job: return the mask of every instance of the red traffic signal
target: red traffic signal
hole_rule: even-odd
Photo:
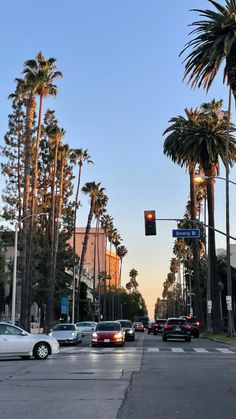
[[[144,211],[145,230],[145,235],[147,236],[152,235],[156,235],[156,222],[155,211],[153,210],[149,210],[151,211]]]

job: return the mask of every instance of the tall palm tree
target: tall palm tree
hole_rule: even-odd
[[[79,272],[78,294],[78,302],[79,300],[79,292],[80,284],[82,276],[82,273],[84,265],[87,248],[87,247],[92,220],[94,215],[94,211],[97,199],[105,190],[105,188],[100,187],[101,183],[100,182],[96,184],[95,182],[87,182],[82,189],[83,194],[84,193],[90,197],[90,208],[89,212],[88,217],[83,244],[80,261]]]
[[[93,161],[92,161],[87,149],[84,150],[81,148],[77,149],[74,149],[71,155],[71,160],[73,164],[78,164],[79,168],[78,178],[75,199],[74,208],[73,231],[73,252],[74,256],[73,269],[73,280],[72,313],[72,321],[74,321],[75,313],[75,301],[76,279],[76,227],[77,213],[79,206],[79,195],[81,179],[83,165],[85,162],[89,164],[93,164]]]
[[[56,228],[56,193],[57,177],[58,155],[60,145],[62,139],[65,134],[65,130],[56,126],[49,126],[48,129],[49,140],[51,144],[52,161],[51,186],[51,200],[50,223],[50,249],[49,260],[48,295],[48,302],[46,312],[46,322],[47,330],[51,329],[54,318],[54,303],[55,287],[56,265],[56,261],[57,251],[56,247],[57,243],[56,236],[57,235]]]
[[[50,58],[46,60],[41,51],[36,55],[36,59],[32,59],[25,61],[23,73],[27,84],[31,84],[35,86],[35,94],[39,96],[39,107],[38,116],[37,135],[34,153],[33,183],[32,186],[32,196],[31,215],[35,212],[36,191],[37,187],[38,173],[38,166],[39,148],[41,136],[41,131],[42,117],[44,97],[49,96],[56,96],[57,92],[57,87],[54,83],[55,78],[63,76],[61,72],[57,71],[55,63],[57,58]],[[33,216],[31,221],[33,223]]]
[[[120,259],[120,270],[119,285],[121,285],[122,269],[123,259],[126,255],[128,252],[127,248],[123,245],[122,246],[118,246],[117,251],[117,255]]]
[[[191,218],[193,221],[197,219],[196,202],[196,189],[194,176],[195,172],[195,162],[193,158],[184,158],[185,146],[189,138],[189,133],[190,127],[195,126],[197,120],[199,116],[199,110],[185,109],[186,118],[181,116],[175,117],[170,120],[171,125],[165,130],[164,135],[168,134],[164,143],[164,154],[165,154],[182,167],[184,165],[188,168],[190,179],[190,210]],[[193,262],[194,270],[194,283],[196,307],[196,314],[200,319],[202,327],[204,328],[204,320],[201,296],[200,279],[199,266],[200,260],[199,253],[198,240],[194,239],[192,242]]]
[[[29,331],[30,329],[29,294],[29,286],[28,257],[29,245],[28,247],[29,231],[29,215],[30,192],[31,170],[32,137],[33,124],[36,105],[35,96],[35,86],[33,83],[27,82],[23,79],[17,78],[16,81],[17,84],[15,94],[8,96],[12,98],[22,98],[26,106],[26,127],[24,153],[25,154],[24,165],[24,181],[23,204],[23,229],[22,252],[22,270],[21,293],[21,327]]]
[[[223,62],[225,62],[223,81],[227,80],[236,99],[236,39],[235,35],[236,25],[236,0],[226,0],[225,7],[213,0],[208,0],[217,10],[209,10],[193,9],[193,11],[198,12],[203,19],[190,24],[195,28],[189,33],[194,37],[185,46],[180,55],[185,54],[190,48],[190,51],[184,60],[185,68],[184,79],[188,79],[188,83],[190,83],[193,88],[202,86],[208,90],[211,85]]]
[[[189,162],[197,164],[202,168],[207,178],[206,184],[207,188],[208,208],[208,225],[211,227],[209,231],[209,261],[211,281],[211,290],[213,305],[212,309],[213,319],[213,331],[217,332],[222,330],[222,325],[219,308],[219,294],[217,286],[217,273],[215,247],[215,233],[214,229],[215,225],[214,216],[214,176],[216,175],[219,165],[219,157],[226,165],[225,152],[225,144],[229,139],[229,161],[232,163],[235,158],[236,148],[236,143],[232,133],[235,130],[233,124],[228,125],[228,113],[221,110],[222,105],[222,101],[213,101],[209,104],[203,104],[201,108],[194,111],[196,118],[188,123],[188,119],[185,120],[184,132],[181,130],[177,131],[179,143],[175,148],[179,156],[174,159],[182,165],[189,165]],[[179,123],[182,123],[184,118],[179,116]],[[174,121],[173,129],[175,129],[178,119]],[[183,128],[183,124],[177,127]],[[167,131],[171,131],[170,127]]]

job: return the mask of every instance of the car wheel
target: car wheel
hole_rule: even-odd
[[[50,350],[49,345],[46,343],[42,342],[37,344],[36,344],[33,350],[33,357],[34,355],[35,359],[39,359],[42,360],[47,358],[49,354]]]
[[[148,330],[148,334],[150,334],[150,330]]]
[[[186,338],[185,341],[190,342],[191,342],[191,336],[190,336]]]
[[[196,332],[195,338],[199,338],[199,330],[197,334]]]
[[[167,337],[165,335],[164,337],[163,335],[162,340],[166,342],[167,341]]]
[[[155,331],[152,333],[155,335],[157,335],[157,332]]]

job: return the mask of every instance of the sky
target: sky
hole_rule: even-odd
[[[144,210],[155,210],[157,218],[183,218],[189,194],[189,177],[186,171],[173,163],[163,155],[163,133],[168,126],[170,118],[184,114],[184,108],[197,107],[214,99],[224,99],[224,108],[227,109],[228,90],[219,73],[208,94],[202,89],[191,90],[183,80],[184,66],[179,54],[189,40],[190,24],[199,19],[199,15],[189,9],[207,9],[212,8],[208,0],[173,0],[167,4],[165,0],[42,0],[37,3],[27,0],[15,1],[9,0],[1,4],[0,36],[2,40],[0,82],[0,143],[7,129],[7,116],[10,111],[10,103],[6,97],[15,90],[14,78],[21,77],[24,62],[42,51],[46,58],[57,57],[57,68],[64,73],[63,79],[57,81],[58,93],[56,100],[45,100],[44,111],[48,108],[55,109],[60,126],[66,130],[65,141],[72,147],[88,149],[94,164],[83,167],[82,184],[93,181],[101,183],[109,197],[108,212],[114,219],[114,225],[118,230],[129,252],[123,262],[122,285],[129,281],[129,270],[135,268],[138,272],[137,282],[148,308],[149,316],[153,318],[154,307],[157,297],[161,297],[164,282],[169,271],[173,246],[172,229],[176,229],[176,223],[171,221],[157,221],[157,236],[148,237],[144,236]],[[215,205],[216,227],[225,232],[225,181],[217,180],[215,186]],[[236,210],[236,194],[235,185],[230,185],[230,210],[231,236],[236,236],[235,214]],[[81,196],[82,207],[78,215],[78,226],[86,225],[89,204],[87,196]],[[224,235],[216,234],[216,247],[225,247]],[[236,168],[230,171],[230,179],[236,182]],[[220,176],[225,177],[225,169],[221,166]],[[1,177],[1,189],[4,182]]]

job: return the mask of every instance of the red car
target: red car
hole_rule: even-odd
[[[103,345],[108,345],[123,346],[125,342],[125,332],[121,325],[118,321],[103,321],[98,323],[95,329],[95,330],[92,334],[91,343],[92,347]]]
[[[145,329],[143,323],[139,322],[135,322],[133,325],[134,329],[135,327],[135,332],[144,332]]]

